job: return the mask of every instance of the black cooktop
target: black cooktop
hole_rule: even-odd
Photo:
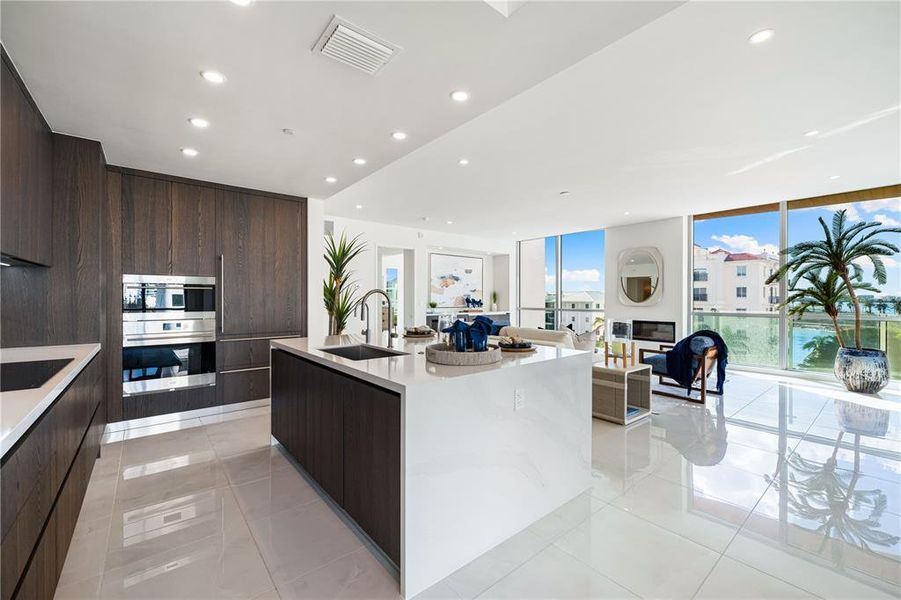
[[[24,362],[4,363],[0,364],[0,392],[39,388],[74,359],[67,358],[50,360]]]

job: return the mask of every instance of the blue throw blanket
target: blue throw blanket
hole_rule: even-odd
[[[718,333],[708,330],[703,330],[694,333],[680,341],[670,350],[666,354],[666,362],[667,376],[673,379],[690,391],[695,371],[697,367],[693,360],[694,356],[701,353],[692,347],[692,339],[705,337],[711,339],[718,352],[717,359],[717,392],[722,394],[728,355],[728,349],[722,338]]]

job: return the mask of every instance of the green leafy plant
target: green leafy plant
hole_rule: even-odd
[[[428,305],[431,309],[434,309],[438,307],[438,302],[434,301],[430,301],[429,300]]]
[[[492,291],[490,296],[492,304],[496,304],[498,299],[498,295],[496,291]]]
[[[863,268],[859,262],[869,262],[872,266],[874,280],[881,285],[886,283],[886,270],[882,257],[891,256],[899,252],[898,246],[876,236],[888,233],[901,233],[901,227],[884,227],[881,223],[862,221],[849,226],[845,209],[834,212],[830,228],[821,216],[818,220],[824,232],[824,239],[798,243],[781,252],[790,258],[767,280],[767,285],[787,277],[789,289],[795,290],[806,275],[814,274],[818,277],[822,271],[833,272],[843,283],[854,309],[855,318],[854,339],[855,347],[861,350],[861,303],[854,289],[864,289]]]
[[[351,279],[352,272],[349,268],[351,262],[365,250],[365,243],[358,234],[349,241],[344,233],[337,239],[332,235],[325,235],[325,252],[323,256],[329,267],[329,272],[327,278],[323,280],[323,300],[329,319],[329,335],[340,335],[345,330],[348,318],[352,313],[357,302],[357,292],[358,286]]]
[[[790,293],[781,306],[788,306],[788,314],[799,319],[803,317],[807,311],[821,309],[830,317],[834,327],[839,346],[845,347],[842,331],[838,320],[841,303],[849,301],[850,296],[846,284],[835,271],[829,270],[823,278],[820,271],[811,271],[804,274],[800,280],[795,281]],[[877,291],[870,283],[860,282],[856,284],[858,290]]]

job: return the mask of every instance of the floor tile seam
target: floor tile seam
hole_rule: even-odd
[[[721,466],[755,476],[760,476],[769,475],[769,473],[759,473],[743,468],[734,466],[730,464],[723,464],[722,461],[713,466],[723,465]],[[680,455],[667,460],[651,473],[649,475],[655,475],[659,472],[661,472],[664,465],[678,458],[682,457],[681,453]],[[786,460],[791,455],[793,451],[790,451],[786,456]],[[687,487],[683,483],[679,482],[677,484]],[[666,479],[665,478],[657,476],[662,479]],[[693,462],[691,466],[695,466]],[[671,483],[677,483],[676,481]],[[716,498],[722,500],[724,499],[718,498]]]
[[[726,557],[758,572],[773,578],[784,584],[788,585],[792,587],[816,598],[824,598],[818,594],[795,583],[789,581],[772,572],[765,571],[758,567],[743,560],[739,557],[732,555],[723,554]]]
[[[547,541],[539,538],[542,544],[540,548],[534,552],[528,553],[530,554],[508,573],[478,592],[473,598],[476,598],[483,594],[532,559],[545,550],[553,545],[554,541]],[[460,599],[469,597],[457,589],[449,579],[454,574],[453,573],[442,579]],[[485,556],[485,555],[504,543],[500,544],[482,554],[465,565],[454,571],[454,573]],[[514,536],[528,530],[528,527],[514,535]]]
[[[717,557],[712,566],[693,593],[690,597],[693,600],[697,597],[701,590],[708,580],[713,572],[718,566],[725,555],[723,553],[719,553]]]
[[[741,525],[738,526],[726,523],[725,526],[735,530],[727,543],[722,550],[717,548],[712,547],[705,543],[692,539],[681,533],[667,526],[652,520],[636,512],[631,511],[617,505],[610,503],[613,507],[644,522],[662,529],[685,540],[701,546],[717,554],[722,554],[728,545],[741,528]]]
[[[273,582],[273,586],[281,595],[279,588],[289,585],[297,581],[331,565],[334,563],[347,557],[362,549],[370,552],[363,544],[348,552],[334,558],[318,566],[303,572],[287,581],[281,584],[277,583],[271,575],[265,555],[260,553],[267,570],[270,574],[270,578]],[[385,568],[380,563],[378,568]]]
[[[574,559],[594,573],[602,577],[627,591],[637,597],[642,598],[643,596],[639,593],[623,583],[621,583],[610,576],[600,571],[579,556],[569,551],[565,548],[561,546],[556,541],[551,545],[559,551]]]
[[[738,536],[743,533],[757,539],[764,536],[752,530],[746,529],[744,523],[742,528],[738,531],[724,552],[728,557],[743,563],[747,566],[760,570],[747,562],[736,556],[727,554],[728,549]],[[901,589],[892,582],[883,578],[852,567],[847,567],[851,570],[867,578]],[[805,559],[817,559],[824,561],[823,557],[815,552],[811,552],[799,547],[792,547],[796,552],[798,558]],[[800,589],[815,596],[818,596],[812,591],[783,579],[773,574],[767,573],[773,577]],[[829,537],[829,541],[834,541],[844,542],[844,540]],[[753,516],[749,515],[748,519]]]
[[[250,525],[243,508],[237,498],[231,484],[226,485],[233,498],[235,504],[241,517],[243,524],[250,536],[250,538],[263,565],[273,589],[280,595],[271,571],[257,539]],[[226,474],[226,481],[228,479]]]

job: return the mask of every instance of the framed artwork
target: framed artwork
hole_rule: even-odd
[[[483,259],[479,257],[464,256],[430,253],[429,296],[430,301],[437,302],[439,308],[466,307],[466,297],[476,300],[483,300]]]

